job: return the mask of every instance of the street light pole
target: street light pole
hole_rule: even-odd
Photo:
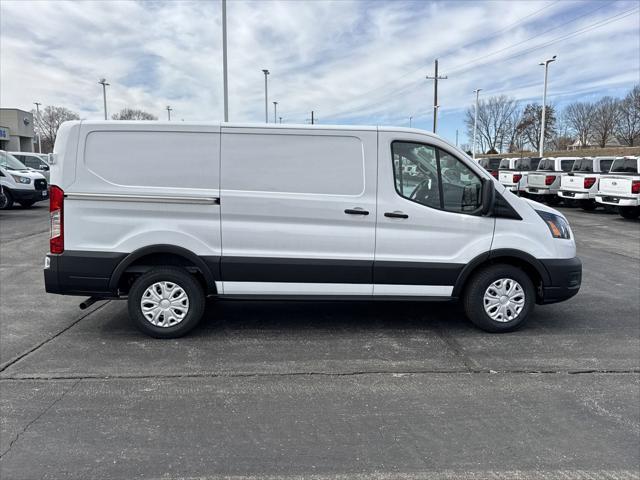
[[[39,107],[42,104],[38,102],[33,102],[36,106],[37,115],[36,113],[37,120],[37,124],[38,130],[37,134],[38,138],[38,153],[42,153],[41,140],[41,134],[40,130],[41,126],[40,116]]]
[[[538,65],[545,67],[544,79],[543,98],[542,104],[541,127],[541,132],[539,146],[539,156],[542,157],[544,149],[545,124],[546,116],[546,101],[547,89],[548,71],[548,67],[550,63],[555,61],[558,55],[554,55],[551,59],[548,59]]]
[[[474,118],[473,141],[472,155],[474,160],[476,157],[476,142],[477,122],[478,112],[479,96],[479,92],[483,89],[477,89],[473,91],[476,95],[475,105]]]
[[[277,107],[278,103],[277,101],[273,101],[274,107],[274,123],[277,123]]]
[[[279,117],[279,123],[282,124],[282,117]]]
[[[107,112],[106,88],[107,85],[108,87],[110,84],[106,82],[106,78],[102,78],[98,83],[102,85],[103,89],[103,93],[104,113],[104,119],[106,120],[108,119]]]
[[[414,117],[410,116],[409,119],[409,126],[411,129],[412,125],[412,118]]]
[[[224,108],[224,122],[228,122],[228,84],[227,61],[227,36],[226,13],[226,0],[222,0],[222,24],[223,46],[223,86]]]
[[[166,107],[166,108],[168,116],[168,121],[171,121],[171,112],[173,109],[169,106]]]
[[[265,91],[265,123],[268,123],[268,82],[267,78],[270,73],[268,69],[263,69],[262,72],[264,73]]]

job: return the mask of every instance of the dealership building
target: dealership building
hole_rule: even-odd
[[[6,108],[0,108],[0,150],[10,151],[33,152],[34,136],[34,122],[33,115],[29,112],[18,109]]]

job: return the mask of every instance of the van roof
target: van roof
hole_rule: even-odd
[[[426,135],[435,138],[442,138],[431,132],[420,129],[405,127],[361,125],[301,124],[284,124],[263,123],[209,122],[181,121],[161,121],[153,120],[149,121],[109,120],[74,120],[66,123],[109,127],[134,126],[146,125],[165,129],[172,126],[179,127],[191,126],[198,127],[210,127],[241,128],[245,129],[252,128],[283,130],[291,129],[302,130],[336,130],[367,131],[402,132]]]

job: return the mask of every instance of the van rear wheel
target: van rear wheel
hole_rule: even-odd
[[[527,319],[535,304],[535,289],[532,281],[524,271],[514,266],[506,264],[500,264],[487,267],[476,273],[470,280],[464,292],[463,303],[467,317],[478,327],[489,332],[496,333],[512,331],[520,327]]]
[[[200,321],[204,313],[205,297],[202,286],[193,276],[183,269],[174,267],[157,267],[143,274],[133,283],[128,296],[128,305],[129,315],[134,324],[143,332],[155,338],[175,338],[183,336],[194,328]]]

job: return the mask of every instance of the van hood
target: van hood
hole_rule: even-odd
[[[566,219],[566,217],[559,211],[539,202],[523,197],[519,197],[531,206],[534,210],[543,211],[554,214]]]
[[[5,167],[2,167],[2,171],[5,173],[18,175],[33,179],[33,180],[40,179],[47,179],[41,173],[36,170],[30,168],[20,169],[13,169]]]

